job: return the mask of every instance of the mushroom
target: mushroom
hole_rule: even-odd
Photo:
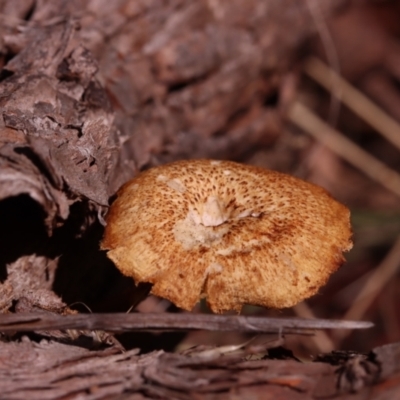
[[[185,160],[159,166],[141,173],[121,188],[107,216],[107,225],[101,247],[122,273],[133,278],[136,283],[149,282],[153,284],[151,293],[169,300],[180,308],[191,310],[200,298],[205,298],[212,311],[218,313],[228,310],[240,311],[244,303],[274,308],[290,307],[316,293],[332,273],[345,261],[342,252],[352,249],[350,218],[349,210],[330,196],[325,190],[315,185],[285,174],[253,166],[227,161],[199,160]]]

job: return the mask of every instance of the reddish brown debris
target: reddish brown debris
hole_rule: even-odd
[[[98,351],[90,351],[80,347],[43,341],[38,345],[26,339],[21,342],[0,343],[0,385],[2,398],[13,399],[28,398],[33,400],[69,398],[73,399],[84,398],[99,399],[128,396],[135,399],[155,399],[162,398],[186,400],[193,399],[223,399],[242,398],[298,400],[327,398],[342,400],[358,399],[371,400],[388,398],[396,399],[400,391],[399,359],[379,359],[380,352],[399,353],[399,344],[374,349],[369,356],[351,353],[332,354],[329,362],[299,362],[292,359],[282,360],[272,360],[268,358],[268,350],[263,358],[253,360],[244,352],[234,355],[208,352],[205,358],[202,351],[193,351],[190,356],[178,354],[170,354],[160,351],[138,356],[138,349],[119,354],[115,348]],[[351,371],[352,360],[356,357],[365,359],[363,367]],[[391,370],[388,376],[381,375],[380,370]],[[274,356],[279,355],[279,349],[275,349]],[[338,362],[343,367],[339,371]]]

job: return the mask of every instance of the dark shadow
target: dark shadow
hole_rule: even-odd
[[[113,264],[99,248],[104,228],[97,222],[92,223],[87,229],[82,228],[89,225],[94,218],[87,202],[77,202],[70,207],[70,215],[62,226],[54,230],[53,235],[49,238],[45,224],[46,214],[41,206],[28,195],[24,194],[0,201],[0,281],[4,282],[7,277],[7,264],[13,263],[22,256],[33,254],[41,255],[53,259],[60,257],[53,287],[55,292],[68,304],[76,302],[83,302],[94,312],[126,312],[132,304],[141,300],[146,296],[148,289],[142,286],[136,288],[132,279],[123,276]]]
[[[63,227],[57,230],[51,240],[52,256],[60,256],[53,289],[68,305],[77,302],[85,303],[85,307],[79,306],[79,311],[88,312],[88,308],[93,312],[126,312],[136,300],[146,296],[147,290],[143,291],[142,287],[136,288],[132,279],[123,276],[110,260],[106,257],[106,252],[100,250],[100,242],[103,236],[104,228],[99,222],[95,222],[81,234],[80,227],[85,223],[84,218],[91,214],[85,203],[75,203],[71,208],[71,215]]]
[[[174,351],[176,347],[184,338],[187,334],[187,332],[179,331],[181,332],[162,332],[158,333],[146,332],[131,332],[122,334],[117,336],[118,341],[128,350],[135,348],[140,348],[141,354],[151,352],[157,350],[163,350],[167,352]]]
[[[0,82],[1,82],[14,75],[14,72],[6,69],[4,67],[0,72]]]
[[[53,289],[67,305],[77,303],[71,307],[82,312],[127,312],[132,305],[136,305],[148,295],[151,285],[142,283],[136,287],[132,278],[124,277],[99,247],[104,230],[103,226],[97,222],[92,223],[86,230],[81,228],[88,225],[90,220],[95,220],[93,213],[86,202],[77,202],[71,206],[69,217],[61,227],[55,229],[52,236],[48,236],[45,224],[46,215],[41,206],[27,194],[8,198],[0,202],[0,242],[1,246],[0,259],[0,277],[3,282],[7,277],[6,265],[12,263],[22,256],[32,254],[42,255],[52,259],[59,257]],[[148,352],[156,349],[173,350],[186,334],[185,332],[168,332],[156,333],[139,332],[123,334],[120,339],[127,348],[141,347],[143,352]],[[176,308],[172,307],[171,312],[177,312]]]
[[[0,281],[4,281],[7,276],[6,265],[12,263],[22,256],[34,253],[43,248],[48,240],[46,229],[44,222],[46,215],[42,207],[27,194],[6,198],[0,202],[0,244],[1,248],[0,255]]]
[[[274,108],[278,107],[279,102],[280,98],[279,99],[279,94],[278,90],[276,90],[271,93],[270,93],[264,98],[263,105],[268,108]]]
[[[23,17],[25,21],[30,21],[33,16],[34,13],[36,9],[37,3],[38,2],[34,1],[31,6],[26,12],[25,16]]]

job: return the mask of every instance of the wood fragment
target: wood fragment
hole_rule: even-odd
[[[49,399],[94,399],[115,398],[144,399],[214,399],[251,398],[266,399],[315,400],[325,398],[345,400],[356,399],[371,400],[381,398],[396,399],[399,392],[400,344],[394,344],[376,348],[368,355],[352,352],[335,352],[314,362],[299,362],[293,359],[273,359],[265,358],[252,360],[228,355],[210,358],[157,351],[139,356],[137,348],[121,354],[111,348],[99,351],[90,351],[80,347],[45,341],[37,343],[25,339],[21,342],[0,343],[0,378],[1,398],[38,400]]]
[[[366,329],[372,327],[372,323],[365,321],[347,321],[316,319],[286,318],[277,318],[238,316],[228,316],[224,315],[159,313],[133,314],[118,313],[110,314],[80,314],[61,316],[56,314],[26,313],[19,314],[6,314],[0,315],[0,332],[18,331],[82,329],[91,330],[104,330],[112,332],[117,332],[137,330],[192,330],[227,331],[262,333],[296,333],[322,329]]]

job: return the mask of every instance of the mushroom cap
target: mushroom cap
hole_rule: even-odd
[[[212,311],[240,310],[245,303],[275,308],[290,307],[316,293],[329,277],[344,261],[343,252],[352,249],[350,215],[348,208],[335,200],[322,188],[286,174],[228,161],[188,160],[175,162],[150,169],[140,174],[121,188],[107,216],[107,225],[101,247],[122,273],[133,278],[137,282],[152,282],[152,294],[168,299],[180,308],[191,310],[200,298],[205,297]]]

